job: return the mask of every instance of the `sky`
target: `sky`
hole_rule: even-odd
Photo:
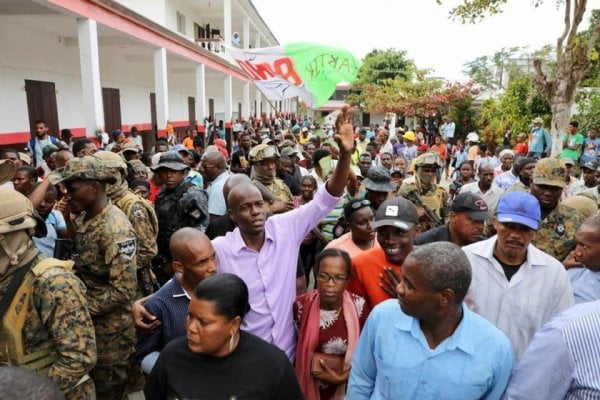
[[[463,74],[464,64],[480,56],[489,55],[505,47],[527,46],[534,50],[548,44],[555,44],[564,26],[563,6],[557,6],[557,0],[547,0],[536,9],[530,0],[509,0],[502,14],[490,17],[476,24],[465,24],[449,18],[449,10],[461,0],[444,0],[441,6],[433,0],[252,0],[258,11],[278,40],[283,45],[295,42],[312,42],[347,48],[356,56],[362,58],[374,48],[382,49],[393,48],[407,51],[408,57],[414,60],[418,68],[428,68],[432,70],[431,76],[463,81],[469,79]],[[600,8],[600,0],[589,0],[587,15],[592,8]],[[579,29],[587,27],[587,17]]]

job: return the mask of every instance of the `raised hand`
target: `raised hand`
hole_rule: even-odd
[[[338,116],[335,123],[336,131],[334,139],[338,145],[340,152],[343,153],[350,154],[354,147],[353,113],[351,108],[347,107],[343,107],[341,112]]]

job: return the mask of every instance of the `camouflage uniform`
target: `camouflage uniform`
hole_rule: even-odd
[[[87,298],[95,329],[98,358],[97,366],[91,373],[96,385],[98,399],[118,399],[123,398],[128,378],[129,360],[134,351],[135,335],[132,320],[128,309],[131,302],[135,299],[137,287],[136,268],[136,234],[125,214],[115,206],[109,204],[97,215],[88,219],[85,210],[75,219],[76,231],[75,235],[76,271],[87,288]],[[115,183],[115,178],[107,172],[105,163],[97,157],[89,156],[71,160],[62,173],[65,180],[89,179]]]
[[[415,159],[415,165],[417,169],[416,175],[403,181],[399,194],[413,203],[417,208],[423,208],[418,204],[416,204],[415,198],[420,198],[425,206],[439,217],[442,222],[442,224],[448,213],[449,201],[450,196],[447,190],[433,182],[430,188],[426,190],[421,189],[418,184],[418,175],[421,167],[425,165],[435,165],[437,169],[442,167],[437,155],[432,153],[425,153]],[[421,232],[432,229],[438,226],[429,218],[422,216],[419,221],[419,227]]]
[[[138,293],[136,297],[140,298],[152,294],[158,286],[156,278],[152,272],[151,262],[157,253],[158,220],[153,207],[150,202],[129,191],[124,175],[127,171],[126,165],[116,153],[108,152],[100,152],[97,156],[104,160],[108,171],[112,173],[117,180],[116,184],[110,186],[107,191],[111,200],[128,218],[136,233],[137,241],[137,250],[136,254],[138,285]]]
[[[536,237],[533,242],[536,247],[554,257],[560,261],[564,260],[575,247],[576,243],[575,238],[576,233],[583,221],[583,217],[573,208],[560,203],[541,221]]]
[[[25,355],[51,348],[55,351],[56,359],[49,367],[37,372],[53,381],[65,394],[68,399],[96,399],[93,380],[87,375],[96,363],[96,346],[94,329],[84,294],[86,290],[82,283],[67,266],[65,262],[47,258],[39,253],[35,248],[31,247],[24,255],[34,254],[32,266],[39,266],[42,260],[54,260],[35,275],[22,333]],[[20,206],[19,201],[28,202],[32,212],[33,207],[25,197],[14,191],[0,190],[0,198],[10,199],[13,205]],[[4,296],[17,267],[10,267],[4,275],[0,276],[0,296]],[[2,228],[3,238],[12,235]],[[22,260],[18,266],[27,264]]]
[[[260,184],[270,191],[278,200],[285,202],[293,202],[293,197],[289,188],[283,181],[275,176],[266,179],[259,177],[255,174],[252,179],[255,184],[258,182]],[[249,154],[249,158],[252,163],[268,159],[279,159],[279,154],[275,146],[261,144],[252,148]]]
[[[505,194],[516,191],[523,191],[529,193],[530,193],[530,188],[526,186],[519,180],[520,181],[518,181],[507,189],[505,193]]]
[[[544,251],[554,257],[562,262],[575,247],[575,235],[583,221],[583,217],[573,208],[565,205],[559,202],[555,208],[543,218],[540,225],[533,243],[538,248]],[[567,174],[565,166],[563,162],[553,158],[544,158],[538,161],[532,175],[532,182],[537,185],[545,185],[563,188],[566,186],[566,178]]]

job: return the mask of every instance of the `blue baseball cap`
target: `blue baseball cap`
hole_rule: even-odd
[[[514,223],[524,225],[534,230],[538,230],[541,219],[541,210],[537,198],[530,194],[522,191],[518,191],[508,193],[501,198],[496,209],[496,220],[502,223]]]

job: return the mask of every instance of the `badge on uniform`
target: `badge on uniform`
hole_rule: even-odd
[[[129,239],[116,243],[119,249],[119,254],[123,255],[124,256],[128,259],[132,259],[135,254],[136,250],[136,240],[134,239]]]
[[[562,224],[558,224],[556,228],[556,233],[560,234],[558,235],[563,235],[565,232],[565,226],[561,223]]]

